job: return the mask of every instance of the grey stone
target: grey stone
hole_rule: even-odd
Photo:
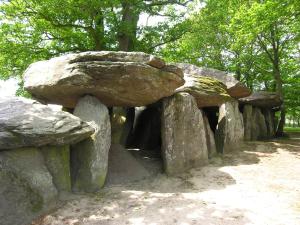
[[[207,147],[208,149],[208,154],[209,158],[211,158],[216,155],[217,152],[216,147],[214,134],[209,124],[209,122],[207,117],[204,113],[204,124],[206,136]]]
[[[175,64],[182,69],[184,73],[209,77],[219,80],[221,82],[226,85],[229,95],[234,98],[240,98],[249,96],[251,94],[251,90],[248,88],[234,77],[233,74],[228,73],[218,70],[209,68],[199,67],[196,66],[191,64],[183,63],[182,63]]]
[[[57,200],[58,193],[52,181],[52,177],[44,163],[43,155],[41,153],[39,149],[31,148],[22,148],[13,150],[0,152],[0,224],[11,225],[21,225],[29,224],[33,218],[54,207]]]
[[[199,74],[190,74],[184,73],[185,84],[182,86],[176,89],[176,92],[186,92],[192,95],[196,100],[197,104],[199,108],[206,107],[215,106],[219,106],[224,103],[231,100],[232,99],[228,93],[224,84],[216,79],[208,77],[197,75]]]
[[[265,118],[267,129],[267,134],[268,138],[273,138],[275,135],[275,115],[274,111],[273,111],[270,109],[265,109],[263,110],[262,111],[262,112]]]
[[[45,163],[47,167],[53,178],[53,182],[55,185],[58,191],[62,193],[69,192],[71,191],[71,185],[70,164],[70,150],[69,146],[44,146],[46,147],[41,147],[41,151],[44,157]]]
[[[89,123],[95,129],[95,133],[89,138],[72,146],[71,154],[72,168],[71,172],[72,176],[72,187],[74,191],[95,192],[101,189],[105,182],[108,164],[108,154],[111,143],[111,128],[109,115],[107,107],[100,102],[97,98],[90,96],[85,96],[80,99],[74,111],[74,115]]]
[[[260,108],[256,107],[253,107],[253,115],[252,128],[252,132],[251,139],[254,140],[263,140],[268,138],[268,132],[265,118]]]
[[[95,131],[89,125],[71,114],[60,110],[56,110],[32,100],[19,97],[11,97],[9,98],[0,98],[0,149],[13,149],[23,147],[28,147],[50,145],[64,145],[78,142],[90,136]]]
[[[255,123],[255,121],[253,121],[253,107],[250,105],[245,105],[243,109],[243,113],[244,131],[244,139],[247,141],[251,141],[252,139],[252,133],[253,123]]]
[[[273,92],[259,91],[260,92],[255,92],[250,95],[250,96],[243,98],[239,99],[239,102],[242,104],[250,104],[250,105],[262,108],[270,108],[277,107],[281,106],[283,101],[282,100],[278,94]]]
[[[219,116],[217,128],[215,134],[215,136],[217,151],[221,153],[225,153],[234,150],[238,150],[240,146],[244,139],[244,130],[243,119],[242,115],[239,110],[238,103],[237,101],[232,101],[223,104],[219,110]]]
[[[191,168],[192,168],[207,164],[208,160],[208,153],[205,130],[203,116],[203,112],[198,109],[195,99],[189,93],[178,93],[173,96],[163,100],[162,113],[162,117],[161,121],[162,125],[162,153],[164,162],[165,172],[170,175],[175,175],[183,172]]]
[[[243,118],[245,129],[245,140],[248,141],[252,140],[250,141],[262,140],[273,137],[275,134],[274,118],[274,114],[270,111],[272,110],[258,108],[247,104],[248,105],[244,105],[243,110]]]
[[[108,106],[122,106],[126,107],[141,106],[147,105],[155,102],[164,97],[172,95],[176,89],[184,83],[182,71],[173,67],[166,66],[162,60],[150,55],[143,53],[121,52],[84,52],[77,54],[71,54],[54,58],[50,60],[37,62],[31,65],[26,71],[24,75],[24,87],[28,91],[36,98],[42,101],[49,103],[59,104],[69,108],[74,108],[79,98],[87,94],[95,96],[104,104]]]

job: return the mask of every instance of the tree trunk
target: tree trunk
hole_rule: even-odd
[[[122,21],[120,26],[119,29],[118,37],[119,41],[119,50],[124,51],[134,51],[136,46],[135,46],[137,31],[137,25],[140,13],[134,5],[135,4],[127,0],[122,1]]]

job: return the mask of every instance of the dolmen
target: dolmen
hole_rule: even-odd
[[[170,176],[175,176],[195,167],[206,165],[214,155],[239,149],[243,140],[254,140],[260,137],[271,137],[275,131],[274,110],[282,103],[271,93],[251,94],[251,90],[228,73],[213,69],[199,67],[189,64],[168,64],[158,57],[140,52],[122,52],[102,51],[69,54],[31,64],[24,74],[24,87],[35,100],[17,97],[0,99],[0,224],[15,225],[28,224],[33,218],[54,207],[61,198],[68,193],[93,193],[101,190],[107,180],[109,158],[119,153],[118,159],[122,158],[122,149],[114,142],[122,137],[124,147],[152,151],[161,156],[165,173]],[[125,120],[133,122],[127,127],[128,137],[120,132]],[[52,108],[49,104],[57,104],[62,106],[64,110]],[[260,126],[253,122],[260,120]],[[133,118],[128,118],[127,110]]]

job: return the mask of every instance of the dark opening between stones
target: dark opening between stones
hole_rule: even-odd
[[[108,172],[106,182],[106,186],[133,182],[147,178],[162,172],[163,162],[162,164],[161,147],[161,103],[156,103],[145,107],[135,107],[134,119],[131,130],[123,144],[117,143],[112,144],[109,155]]]
[[[203,109],[203,110],[205,113],[208,119],[209,123],[210,126],[213,132],[215,133],[217,125],[218,125],[219,108],[220,107],[206,107],[204,108]]]

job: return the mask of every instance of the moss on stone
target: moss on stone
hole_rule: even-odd
[[[47,146],[41,148],[41,151],[44,157],[45,163],[53,178],[53,182],[56,187],[59,191],[64,191],[68,192],[71,191],[71,186],[70,165],[70,151],[69,146]]]

